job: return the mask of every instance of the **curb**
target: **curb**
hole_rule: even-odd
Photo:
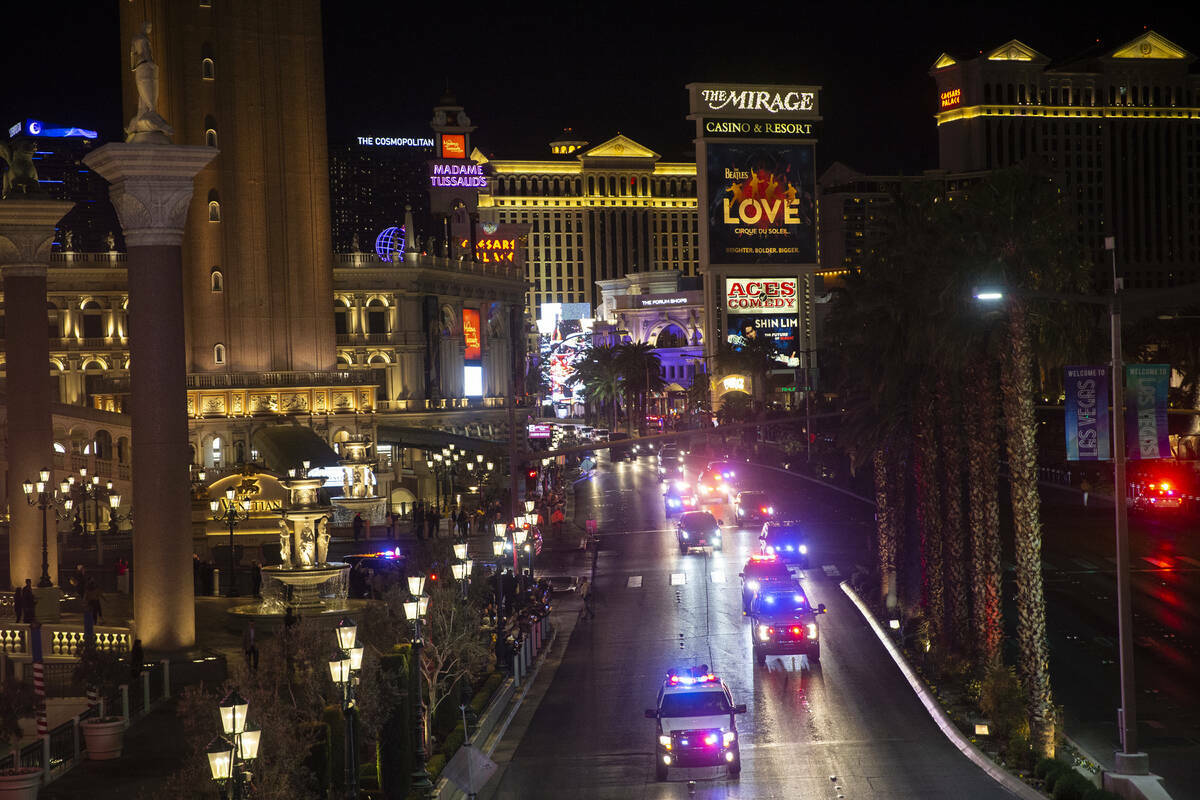
[[[1011,793],[1023,800],[1045,800],[1046,796],[1012,775],[993,761],[966,737],[951,720],[935,699],[931,697],[925,687],[870,611],[850,586],[848,581],[842,581],[839,586],[864,617],[932,718],[947,738],[960,752]]]

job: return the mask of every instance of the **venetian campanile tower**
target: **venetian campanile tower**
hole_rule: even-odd
[[[220,154],[196,176],[183,245],[188,372],[244,372],[331,370],[335,363],[330,217],[320,0],[120,0],[124,118],[132,116],[138,101],[125,45],[146,20],[152,24],[156,58],[163,77],[158,109],[175,128],[174,143],[216,147]]]

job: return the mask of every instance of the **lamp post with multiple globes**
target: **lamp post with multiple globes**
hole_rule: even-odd
[[[421,620],[427,613],[429,598],[422,594],[426,578],[420,574],[407,577],[409,590],[413,599],[404,603],[404,608],[407,619],[414,622],[411,659],[411,667],[414,671],[412,681],[416,689],[416,698],[413,706],[415,714],[415,748],[416,766],[412,776],[411,787],[423,797],[428,797],[433,788],[426,766],[424,691],[422,687],[422,671],[420,667],[421,647]]]
[[[66,481],[61,482],[58,493],[49,486],[51,471],[47,468],[40,469],[37,483],[25,480],[22,487],[29,505],[37,507],[42,513],[42,573],[37,584],[38,588],[51,588],[54,584],[49,574],[48,547],[48,513],[53,509],[56,521],[69,518],[73,502],[70,496],[70,484]],[[65,514],[58,511],[60,506],[64,509]]]
[[[252,775],[249,768],[257,758],[261,736],[261,730],[247,723],[248,703],[234,688],[218,705],[223,733],[212,740],[206,749],[206,753],[212,778],[220,787],[222,796],[231,800],[240,800],[252,782]]]
[[[344,796],[353,800],[358,797],[358,788],[356,710],[355,689],[362,663],[364,647],[356,642],[357,625],[351,620],[343,618],[335,629],[338,648],[329,664],[332,679],[342,692],[342,706],[344,718]]]
[[[214,498],[210,503],[213,521],[227,523],[229,531],[229,584],[228,597],[237,597],[236,578],[236,566],[234,542],[235,529],[238,524],[250,518],[251,503],[249,499],[244,498],[238,502],[235,489],[230,488],[225,491],[225,502]]]

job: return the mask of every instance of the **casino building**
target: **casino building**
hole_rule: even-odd
[[[944,53],[931,68],[938,96],[937,126],[941,169],[956,173],[1002,168],[1034,158],[1063,174],[1070,188],[1080,222],[1079,234],[1101,276],[1108,274],[1109,257],[1104,251],[1104,237],[1115,237],[1117,268],[1127,288],[1167,287],[1200,281],[1200,77],[1191,70],[1196,56],[1152,30],[1116,47],[1099,45],[1072,59],[1057,60],[1016,39],[972,57]]]
[[[540,319],[542,303],[587,303],[595,307],[601,301],[596,282],[621,278],[630,273],[658,270],[676,270],[684,276],[697,276],[699,254],[695,163],[664,162],[659,154],[621,134],[592,147],[568,130],[549,144],[551,158],[540,160],[493,160],[487,163],[491,177],[479,196],[479,218],[501,224],[529,225],[526,307],[531,319]]]

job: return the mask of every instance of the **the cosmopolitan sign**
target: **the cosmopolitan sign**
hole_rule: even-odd
[[[435,188],[484,188],[486,184],[486,178],[484,174],[482,165],[473,163],[455,163],[433,162],[430,166],[430,187]]]
[[[434,148],[434,138],[371,136],[356,136],[357,144],[364,146],[382,146],[399,147]]]
[[[798,278],[726,278],[725,305],[727,314],[766,314],[793,313],[797,312]]]
[[[690,84],[690,110],[693,115],[723,114],[761,118],[819,118],[818,99],[818,87],[741,84]]]

